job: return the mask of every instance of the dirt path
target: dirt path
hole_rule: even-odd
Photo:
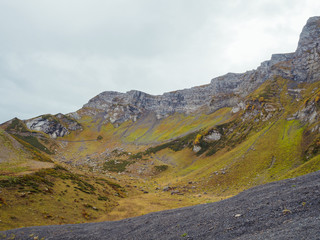
[[[0,232],[0,238],[8,239],[14,235],[14,239],[31,239],[38,238],[63,240],[70,239],[182,239],[244,239],[248,240],[271,239],[320,239],[320,171],[297,178],[276,182],[253,188],[243,192],[236,196],[219,202],[148,214],[140,217],[125,219],[120,221],[57,226],[32,227]]]

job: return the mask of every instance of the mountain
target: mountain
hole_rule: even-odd
[[[78,112],[72,116],[77,117],[85,115],[98,115],[106,121],[113,123],[122,123],[128,120],[136,121],[141,115],[147,112],[151,112],[155,114],[158,119],[164,118],[176,112],[188,114],[195,112],[202,108],[209,112],[213,112],[224,107],[235,107],[240,100],[247,96],[260,85],[267,80],[279,77],[294,81],[296,83],[311,83],[319,80],[320,75],[319,46],[320,39],[319,24],[319,17],[314,17],[309,19],[301,34],[297,50],[293,53],[285,54],[276,54],[272,55],[271,60],[263,62],[256,70],[249,71],[241,74],[229,73],[223,76],[212,79],[210,84],[192,88],[165,93],[159,96],[153,96],[139,91],[133,90],[126,93],[110,92],[103,92],[92,99]]]
[[[126,93],[103,92],[90,100],[80,109],[70,114],[42,115],[28,120],[13,119],[1,124],[0,185],[3,189],[0,195],[0,207],[3,214],[0,224],[2,230],[23,226],[110,220],[116,220],[162,210],[222,200],[249,188],[259,185],[305,174],[320,170],[320,119],[319,115],[320,105],[320,45],[320,17],[311,17],[303,29],[295,53],[275,54],[256,69],[241,74],[231,73],[212,79],[209,84],[155,96],[135,90]],[[64,208],[63,213],[55,205]],[[27,217],[31,215],[36,216],[31,220]]]

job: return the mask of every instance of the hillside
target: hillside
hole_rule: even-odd
[[[34,227],[12,230],[0,233],[4,239],[28,239],[41,238],[54,240],[75,239],[171,239],[244,239],[248,240],[269,239],[318,239],[320,235],[319,225],[320,221],[319,217],[320,211],[319,201],[320,193],[320,171],[299,178],[286,180],[257,187],[245,191],[234,197],[215,203],[206,204],[149,214],[144,216],[112,222],[91,223],[71,225]]]
[[[271,59],[262,63],[257,69],[239,74],[231,73],[212,79],[209,84],[155,96],[134,90],[126,93],[103,92],[92,99],[79,110],[68,114],[47,114],[25,120],[13,119],[1,124],[0,135],[0,221],[0,230],[39,225],[79,223],[121,219],[174,208],[214,202],[228,198],[252,187],[314,172],[320,170],[320,80],[320,16],[309,19],[301,34],[297,49],[294,53],[272,55]]]

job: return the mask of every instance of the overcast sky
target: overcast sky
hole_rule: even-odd
[[[301,30],[309,17],[320,15],[320,0],[153,0],[0,0],[0,123],[15,117],[25,119],[48,113],[55,114],[59,112],[66,113],[76,111],[91,98],[103,91],[116,91],[125,92],[133,89],[155,94],[206,84],[213,78],[231,72],[244,72],[258,67],[262,61],[270,59],[272,53],[282,53],[295,51]]]

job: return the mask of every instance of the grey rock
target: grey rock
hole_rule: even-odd
[[[198,152],[201,150],[201,147],[197,145],[194,145],[193,148],[193,152],[197,153]]]
[[[70,132],[71,131],[82,130],[82,128],[80,124],[74,120],[62,114],[57,114],[56,116],[48,115],[44,115],[31,119],[23,121],[26,125],[28,129],[43,132],[47,134],[53,138],[60,137],[62,137],[69,134]]]
[[[208,142],[213,141],[217,141],[221,139],[221,134],[217,131],[214,130],[213,132],[208,135],[207,134],[204,138],[204,140]]]
[[[174,190],[176,191],[172,191],[171,194],[171,195],[178,194],[179,196],[180,192],[179,190]]]
[[[291,116],[286,119],[289,121],[294,119],[298,119],[303,122],[313,123],[320,120],[320,116],[317,111],[317,108],[315,102],[311,101],[303,107],[303,108],[299,110]]]

